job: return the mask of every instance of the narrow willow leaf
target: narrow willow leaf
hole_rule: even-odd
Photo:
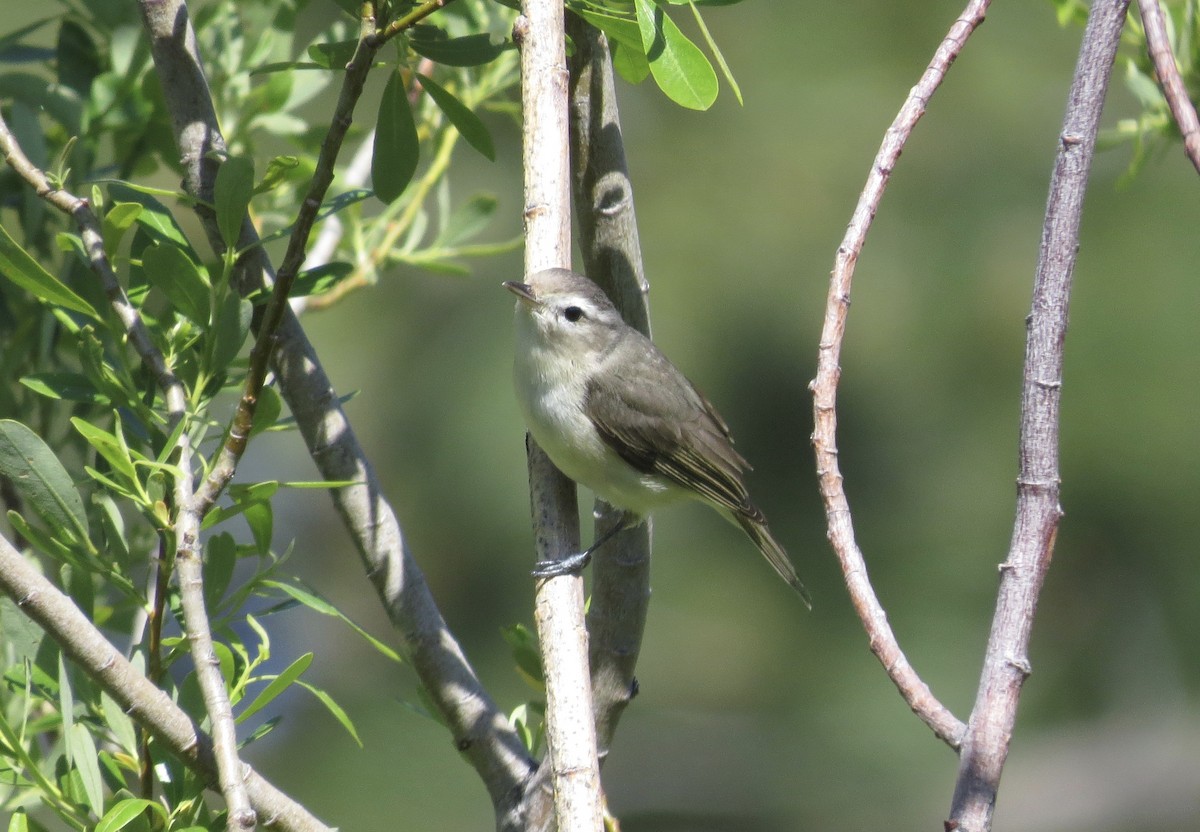
[[[310,652],[302,655],[298,658],[286,669],[272,680],[236,718],[237,723],[244,721],[267,705],[276,698],[295,682],[304,671],[311,665],[314,654]]]
[[[282,410],[282,400],[279,394],[273,387],[265,386],[261,389],[249,435],[252,437],[274,426],[279,417]]]
[[[710,33],[697,7],[696,2],[688,2],[695,19],[709,49],[715,59],[722,74],[731,88],[739,104],[744,106],[744,102],[740,87],[736,81],[724,57]]]
[[[266,580],[262,584],[278,589],[314,611],[341,619],[383,655],[398,663],[402,661],[401,657],[390,647],[372,636],[330,603],[304,588],[297,585],[270,580]]]
[[[109,257],[113,257],[124,235],[138,219],[144,209],[141,204],[129,202],[117,202],[105,215],[103,221],[103,236],[105,250]]]
[[[222,239],[228,247],[235,248],[237,244],[249,204],[254,192],[254,168],[253,161],[247,157],[229,156],[223,161],[218,170],[214,186],[214,205],[217,223]]]
[[[154,810],[165,824],[169,818],[165,808],[156,802],[150,800],[138,798],[123,799],[115,805],[100,819],[95,828],[94,832],[118,832],[134,823],[148,810]]]
[[[269,161],[267,170],[261,181],[254,186],[254,195],[271,191],[284,181],[294,171],[299,168],[299,158],[293,155],[275,156]]]
[[[65,529],[80,540],[87,539],[89,531],[87,515],[80,495],[66,469],[46,443],[24,424],[10,420],[0,420],[0,473],[5,476],[27,504],[54,530]]]
[[[209,333],[211,342],[209,371],[214,374],[224,372],[229,365],[237,356],[248,335],[253,315],[253,304],[233,291],[228,291],[218,311],[218,316],[214,326]]]
[[[137,734],[132,719],[127,715],[122,707],[105,691],[101,691],[100,698],[103,715],[105,721],[121,749],[132,758],[136,758],[138,754],[138,745]]]
[[[67,372],[47,372],[29,375],[21,378],[20,383],[37,393],[52,399],[87,402],[94,404],[107,404],[109,399],[97,390],[90,380],[82,374]]]
[[[178,199],[186,199],[186,195],[176,192],[148,188],[123,181],[111,180],[109,184],[109,195],[114,200],[136,203],[142,205],[143,210],[137,218],[137,223],[148,231],[157,240],[169,240],[190,251],[191,247],[183,231],[165,205],[157,199],[154,195],[167,196]]]
[[[389,77],[381,98],[377,119],[372,162],[372,177],[375,193],[383,203],[390,203],[401,195],[415,173],[419,156],[419,140],[411,108],[401,74],[397,69]]]
[[[66,734],[68,746],[72,748],[72,760],[75,770],[79,774],[89,807],[98,816],[104,813],[102,780],[98,762],[96,745],[86,725],[82,723],[75,723],[70,732]]]
[[[680,105],[690,109],[707,110],[717,98],[718,86],[716,74],[703,52],[684,35],[654,0],[634,0],[643,45],[655,81],[667,96]]]
[[[211,291],[207,277],[201,269],[181,247],[167,243],[151,245],[143,251],[142,262],[144,273],[150,284],[162,291],[177,312],[202,327],[208,327],[210,316],[210,301]]]
[[[13,239],[0,224],[0,273],[17,286],[27,291],[42,301],[86,315],[96,320],[101,319],[93,307],[44,268]]]
[[[359,42],[355,39],[335,42],[330,42],[314,44],[308,47],[307,53],[321,68],[343,70],[353,57]]]
[[[493,45],[489,34],[478,34],[453,39],[439,38],[428,38],[413,36],[409,42],[413,50],[422,56],[444,65],[461,67],[476,66],[488,63],[493,60],[506,50],[512,48],[512,44],[505,42]]]
[[[101,456],[112,466],[113,470],[119,473],[132,482],[137,482],[137,476],[133,461],[126,446],[117,436],[97,427],[78,417],[72,417],[71,422],[76,429]]]
[[[289,293],[289,297],[313,296],[322,294],[328,291],[354,271],[354,266],[350,263],[342,261],[334,261],[301,272],[297,276]]]
[[[205,601],[208,610],[215,610],[219,608],[221,600],[231,581],[237,559],[237,546],[231,534],[225,532],[213,536],[207,541],[203,565]]]
[[[362,742],[350,718],[328,693],[323,690],[304,682],[297,683],[313,694],[339,722],[351,736],[359,747],[362,747]]]
[[[495,150],[490,133],[479,117],[456,97],[425,75],[417,73],[422,86],[445,115],[467,142],[476,150],[491,161],[495,161]]]

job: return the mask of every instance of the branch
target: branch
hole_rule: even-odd
[[[514,37],[521,49],[525,244],[525,274],[570,265],[570,178],[567,106],[568,77],[565,60],[564,6],[561,0],[522,0],[522,16],[515,22]],[[540,581],[535,594],[535,616],[542,653],[547,699],[546,732],[558,832],[599,832],[603,823],[584,609],[583,581],[580,575],[566,575]],[[578,551],[577,506],[575,488],[529,437],[527,442],[532,510],[539,560],[555,560]]]
[[[355,485],[330,490],[330,494],[410,660],[450,730],[456,747],[463,752],[484,782],[500,819],[520,800],[520,787],[531,772],[532,764],[512,726],[485,691],[439,611],[420,570],[407,548],[397,518],[320,362],[297,318],[285,309],[275,339],[272,362],[282,392],[321,475],[330,481],[354,481]],[[143,16],[151,39],[154,60],[170,110],[174,132],[184,166],[185,188],[194,195],[210,199],[216,171],[206,152],[225,149],[187,15],[180,0],[158,3],[142,0]],[[246,293],[270,283],[269,265],[260,247],[253,247],[239,262],[243,272],[239,284]],[[217,251],[223,247],[213,213],[200,206],[196,211]],[[243,250],[258,239],[248,220],[243,224]]]
[[[603,34],[574,14],[568,17],[566,25],[575,47],[570,64],[570,130],[573,195],[585,271],[615,303],[626,321],[649,336],[647,293],[631,184],[626,162],[608,44]],[[600,759],[606,759],[620,716],[637,691],[635,672],[650,598],[650,521],[625,531],[600,549],[594,558],[588,622],[595,720]],[[620,519],[621,513],[598,500],[595,507],[598,537]]]
[[[1103,105],[1129,0],[1099,0],[1092,4],[1069,97],[1050,187],[1028,324],[1022,395],[1017,508],[1010,550],[1001,570],[1000,589],[977,696],[962,745],[959,770],[947,828],[983,832],[990,828],[1000,777],[1007,755],[1022,686],[1031,671],[1027,651],[1038,596],[1051,559],[1061,511],[1058,454],[1059,415],[1064,343],[1082,207]]]
[[[214,747],[222,793],[227,805],[230,828],[252,831],[257,823],[241,774],[242,766],[238,756],[235,722],[215,653],[203,597],[202,566],[197,548],[201,515],[194,510],[190,438],[183,430],[175,444],[179,454],[174,482],[174,499],[178,509],[175,522],[177,567],[189,643],[208,714],[213,725]],[[186,418],[186,392],[153,342],[137,309],[131,304],[112,269],[105,250],[98,220],[86,201],[49,185],[44,173],[29,161],[0,117],[0,146],[8,162],[34,189],[37,194],[76,220],[91,268],[99,278],[112,307],[138,353],[163,390],[172,429]]]
[[[211,783],[218,779],[211,739],[199,731],[186,714],[162,691],[142,675],[100,632],[69,598],[54,586],[17,552],[6,538],[0,536],[0,589],[17,604],[18,608],[55,640],[66,655],[114,699],[121,709],[147,729],[163,747]],[[244,780],[253,805],[262,816],[264,824],[289,832],[330,832],[329,828],[248,766]]]
[[[817,376],[809,385],[814,397],[814,445],[820,491],[825,505],[829,538],[838,558],[855,609],[867,633],[871,649],[913,712],[952,748],[958,749],[965,727],[933,694],[916,672],[901,649],[869,579],[864,557],[855,540],[852,518],[838,459],[836,397],[840,374],[839,360],[848,315],[853,273],[868,232],[901,151],[966,40],[983,21],[990,0],[971,0],[937,49],[932,60],[887,131],[835,259],[819,347]]]
[[[1176,63],[1167,34],[1163,12],[1158,0],[1137,0],[1145,30],[1148,49],[1170,110],[1182,134],[1185,152],[1200,173],[1200,122]]]

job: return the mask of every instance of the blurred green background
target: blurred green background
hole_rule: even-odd
[[[809,615],[739,532],[702,507],[678,507],[656,518],[653,597],[638,675],[642,691],[625,715],[604,775],[610,806],[628,832],[770,832],[800,829],[941,829],[953,787],[957,759],[908,711],[868,649],[826,539],[810,447],[812,378],[829,268],[882,135],[963,3],[753,1],[705,13],[746,95],[741,107],[726,88],[710,113],[682,111],[649,84],[619,89],[658,344],[719,406],[756,469],[749,483],[816,599]],[[860,544],[903,648],[935,693],[963,720],[971,705],[1012,520],[1023,337],[1047,184],[1081,30],[1059,28],[1049,2],[996,4],[957,62],[902,157],[857,270],[841,384],[839,448]],[[1200,360],[1196,173],[1173,146],[1120,189],[1128,148],[1100,154],[1086,203],[1066,357],[1062,434],[1063,524],[1033,633],[1032,664],[996,815],[996,830],[1113,832],[1200,828],[1200,710],[1197,487]],[[521,424],[510,387],[512,298],[497,285],[522,271],[518,254],[477,264],[470,279],[399,270],[305,322],[340,393],[361,391],[348,409],[447,619],[496,698],[508,709],[527,698],[499,629],[532,619],[532,553]],[[311,676],[346,707],[365,741],[361,751],[310,698],[284,698],[285,724],[249,751],[252,763],[328,822],[343,829],[485,830],[493,825],[486,793],[439,726],[412,711],[414,674],[388,664],[338,623],[295,609],[274,648],[282,660],[316,649]],[[276,525],[280,548],[295,539],[294,568],[375,635],[392,632],[326,495],[302,490],[282,505]],[[451,182],[459,196],[486,189],[502,201],[496,240],[520,232],[520,148],[512,124],[496,119],[497,162],[463,151]],[[314,470],[297,436],[283,434],[253,444],[243,476],[309,480]],[[1134,111],[1117,75],[1104,124]]]

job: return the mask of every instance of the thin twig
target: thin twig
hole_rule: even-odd
[[[976,832],[989,831],[1000,779],[1012,736],[1021,689],[1031,671],[1027,651],[1040,589],[1051,561],[1059,521],[1061,517],[1058,442],[1064,344],[1082,208],[1101,115],[1129,0],[1097,0],[1091,7],[1069,96],[1049,191],[1027,332],[1022,392],[1016,515],[1008,557],[1002,566],[997,604],[977,695],[961,750],[959,771],[947,828]]]
[[[819,348],[817,378],[809,385],[814,397],[814,445],[820,489],[826,510],[829,539],[838,558],[853,605],[867,633],[871,651],[877,657],[911,709],[947,744],[958,749],[965,726],[931,692],[904,655],[870,582],[863,554],[856,543],[849,505],[838,460],[836,397],[840,374],[839,360],[849,310],[852,280],[856,263],[893,169],[909,136],[969,36],[983,21],[990,0],[971,0],[937,49],[932,60],[887,131],[835,259]]]
[[[176,563],[187,630],[199,682],[213,727],[215,752],[223,795],[228,808],[229,828],[251,832],[257,822],[243,780],[232,711],[214,650],[204,604],[198,543],[200,517],[193,508],[193,482],[190,441],[186,431],[181,431],[177,443],[178,456],[174,481],[176,552]],[[52,188],[44,175],[22,152],[5,123],[0,117],[0,145],[8,162],[44,199],[72,217],[78,226],[90,266],[99,278],[112,307],[138,353],[163,390],[172,429],[186,418],[186,396],[182,385],[153,343],[137,309],[132,305],[116,277],[106,255],[99,223],[89,204],[64,190]]]
[[[319,359],[295,315],[286,309],[276,335],[271,365],[309,451],[322,476],[328,481],[350,481],[356,484],[330,490],[330,495],[414,668],[452,734],[453,740],[480,776],[495,807],[498,820],[510,817],[521,799],[521,786],[535,768],[509,721],[487,693],[439,611],[421,571],[407,547],[396,515]],[[222,251],[223,243],[213,215],[202,202],[211,198],[216,169],[209,161],[209,151],[223,151],[225,146],[205,79],[190,22],[180,0],[142,1],[143,17],[152,42],[152,52],[183,164],[185,189],[202,200],[195,209],[214,248]],[[243,271],[238,283],[244,293],[259,290],[271,283],[270,265],[256,243],[257,234],[247,219],[238,246],[251,251],[238,262]]]
[[[163,747],[211,783],[217,781],[217,768],[212,750],[212,742],[166,694],[147,679],[111,644],[69,598],[52,584],[16,550],[6,538],[0,535],[0,590],[15,602],[19,609],[45,631],[72,661],[109,694],[125,713],[147,729]],[[297,803],[247,766],[245,784],[252,802],[266,825],[290,832],[331,832],[328,828]]]
[[[570,174],[567,107],[568,77],[565,55],[564,7],[561,0],[525,0],[513,31],[521,52],[525,240],[525,268],[528,275],[549,267],[570,267]],[[535,618],[542,650],[547,702],[546,735],[558,832],[599,832],[603,822],[584,609],[583,581],[580,575],[565,575],[538,582],[535,600]],[[554,560],[578,551],[577,499],[574,485],[557,471],[531,437],[527,440],[532,509],[539,560]]]
[[[1170,110],[1182,135],[1185,153],[1200,173],[1200,122],[1178,68],[1167,33],[1163,11],[1158,0],[1137,0],[1145,31],[1148,50]]]

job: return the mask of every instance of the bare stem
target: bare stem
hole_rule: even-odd
[[[850,508],[838,462],[836,397],[840,374],[839,359],[849,311],[852,280],[856,263],[892,172],[904,146],[932,97],[973,31],[982,23],[990,0],[971,0],[937,49],[932,60],[887,131],[835,259],[819,348],[817,378],[809,385],[814,397],[814,441],[820,490],[826,508],[828,535],[841,566],[851,599],[868,636],[870,647],[912,710],[947,744],[957,749],[965,727],[933,694],[903,654],[869,579],[864,557],[856,542]]]
[[[1137,0],[1145,31],[1148,50],[1171,112],[1181,132],[1186,155],[1200,173],[1200,122],[1176,63],[1167,34],[1163,11],[1158,0]]]
[[[1129,0],[1098,0],[1092,4],[1069,97],[1050,187],[1029,317],[1022,392],[1016,517],[1007,559],[1001,567],[1000,589],[977,696],[962,745],[959,770],[947,828],[976,832],[990,830],[1000,778],[1012,736],[1021,689],[1031,670],[1027,650],[1040,590],[1051,560],[1061,512],[1058,449],[1063,356],[1073,272],[1079,241],[1078,232],[1097,131]]]
[[[527,275],[548,267],[570,267],[570,176],[567,105],[568,77],[565,56],[564,8],[561,0],[522,0],[523,16],[516,21],[514,36],[521,48],[524,176],[525,264]],[[602,827],[602,810],[581,575],[566,575],[542,581],[537,586],[535,616],[542,651],[547,701],[546,734],[558,832],[598,832]],[[558,559],[579,550],[575,485],[559,473],[531,439],[527,440],[531,495],[538,555],[541,560]]]

